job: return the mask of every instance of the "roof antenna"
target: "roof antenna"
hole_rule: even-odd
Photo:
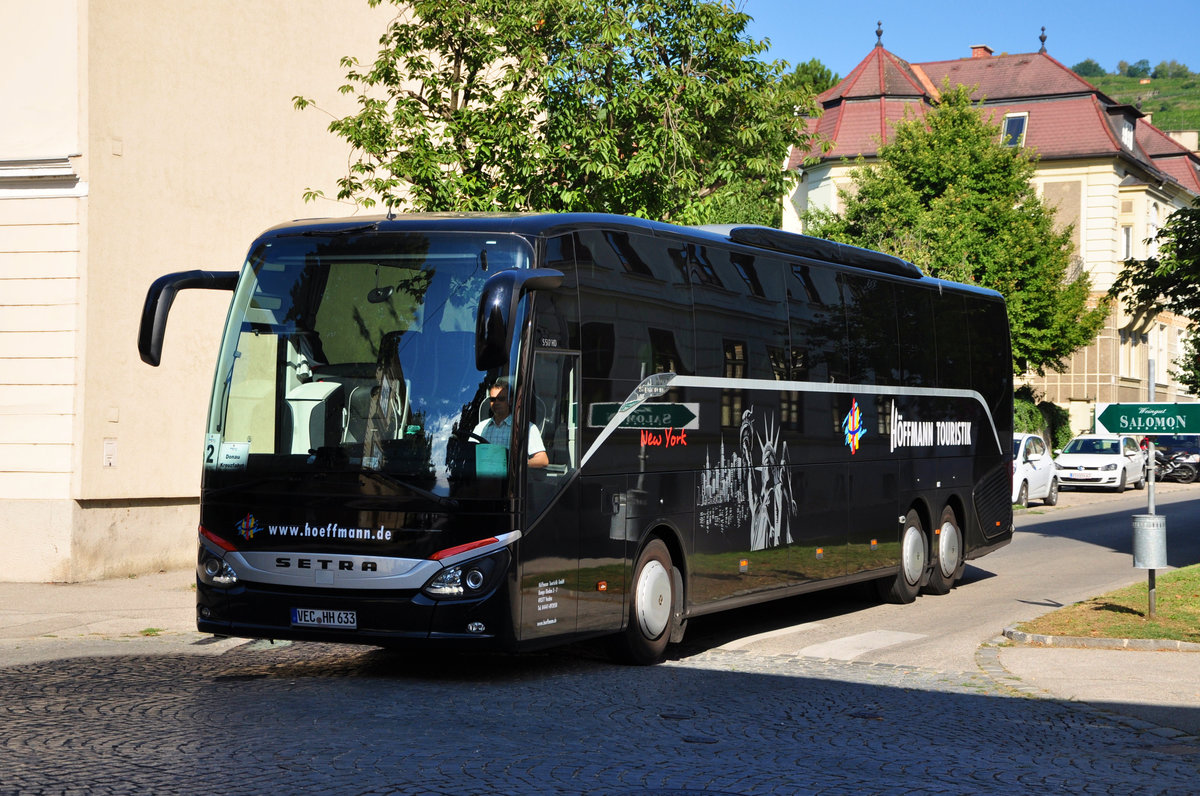
[[[386,219],[390,221],[395,219],[394,207],[390,202],[387,206],[387,210]]]
[[[1043,25],[1041,28],[1041,35],[1038,37],[1041,43],[1041,47],[1039,50],[1039,54],[1046,54],[1045,44],[1047,37],[1045,33],[1046,28]]]
[[[876,47],[882,47],[882,37],[883,33],[881,21],[877,21],[877,28],[875,32],[877,37],[877,42]]]

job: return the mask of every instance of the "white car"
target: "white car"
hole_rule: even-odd
[[[1055,465],[1061,488],[1091,486],[1109,488],[1122,493],[1130,482],[1138,489],[1143,488],[1146,480],[1145,453],[1134,436],[1115,434],[1085,434],[1075,438],[1064,448],[1056,453]]]
[[[1016,433],[1013,438],[1012,487],[1012,503],[1024,507],[1028,506],[1030,499],[1039,499],[1046,505],[1056,505],[1058,498],[1059,484],[1053,460],[1042,437],[1034,434]]]

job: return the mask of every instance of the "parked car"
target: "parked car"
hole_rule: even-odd
[[[1036,434],[1016,433],[1013,437],[1012,490],[1012,502],[1023,507],[1028,506],[1030,499],[1040,500],[1046,505],[1054,506],[1057,502],[1059,489],[1059,482],[1053,460],[1043,439]]]
[[[1138,489],[1144,488],[1146,480],[1146,453],[1140,448],[1138,439],[1131,435],[1103,434],[1086,434],[1075,437],[1062,451],[1056,451],[1055,465],[1061,489],[1088,486],[1109,488],[1122,493],[1130,482]]]

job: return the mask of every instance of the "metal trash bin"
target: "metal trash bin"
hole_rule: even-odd
[[[1133,534],[1132,547],[1134,568],[1153,569],[1168,568],[1166,545],[1166,524],[1164,515],[1142,514],[1133,516]]]

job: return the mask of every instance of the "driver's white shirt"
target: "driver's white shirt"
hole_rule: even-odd
[[[474,430],[475,434],[485,439],[489,444],[497,444],[507,448],[510,442],[512,434],[512,415],[507,415],[504,420],[498,423],[491,417],[477,424]],[[537,425],[530,424],[528,439],[528,456],[531,457],[546,450]]]

